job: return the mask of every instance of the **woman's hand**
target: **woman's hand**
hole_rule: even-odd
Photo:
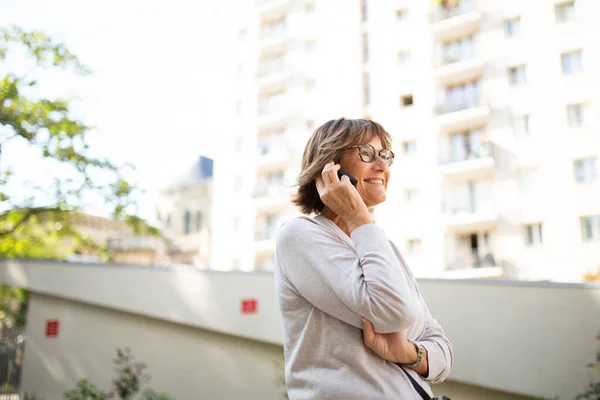
[[[392,362],[406,364],[415,362],[418,355],[415,347],[412,343],[408,341],[405,331],[383,334],[375,332],[371,322],[363,318],[363,340],[366,346],[381,358]]]
[[[324,204],[334,212],[348,224],[351,231],[361,225],[372,222],[366,205],[357,190],[352,185],[347,176],[342,176],[341,181],[338,177],[337,173],[341,165],[330,162],[324,168],[320,176],[316,177],[316,186],[320,197]]]
[[[363,325],[363,340],[366,346],[381,358],[391,362],[402,364],[411,364],[417,361],[418,354],[417,349],[413,343],[409,342],[404,331],[399,332],[382,334],[375,332],[372,323],[362,317]],[[423,355],[420,363],[414,370],[423,377],[427,377],[429,373],[428,362],[428,354],[426,349],[423,349]]]

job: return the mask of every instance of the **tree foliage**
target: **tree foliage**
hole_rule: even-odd
[[[68,215],[84,205],[81,199],[93,197],[113,206],[114,216],[123,219],[137,231],[156,232],[135,215],[136,207],[133,197],[137,187],[124,176],[131,165],[117,166],[107,159],[90,156],[86,136],[91,129],[85,123],[73,117],[70,99],[48,98],[35,91],[38,84],[31,70],[62,70],[74,74],[84,76],[92,72],[64,44],[56,42],[42,32],[24,30],[17,27],[0,28],[0,62],[6,61],[12,53],[33,66],[24,74],[7,71],[0,75],[0,150],[10,142],[20,141],[32,149],[37,149],[42,159],[50,161],[49,165],[68,170],[68,178],[55,178],[51,188],[31,182],[21,182],[17,171],[7,170],[0,171],[0,232],[0,256],[9,257],[64,258],[66,251],[56,244],[68,238],[81,245],[93,245],[73,229]]]

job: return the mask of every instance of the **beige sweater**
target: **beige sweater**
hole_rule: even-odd
[[[285,372],[288,395],[291,400],[310,399],[361,399],[421,399],[399,367],[380,358],[367,348],[362,341],[362,316],[372,321],[377,332],[395,332],[406,329],[409,338],[421,343],[428,350],[429,374],[425,380],[414,372],[409,372],[430,393],[429,382],[441,382],[447,377],[453,361],[452,348],[441,327],[429,312],[415,280],[396,247],[389,241],[383,229],[373,224],[364,225],[355,230],[350,238],[330,220],[322,216],[312,217],[299,217],[286,222],[279,230],[276,242],[275,283],[284,329]]]

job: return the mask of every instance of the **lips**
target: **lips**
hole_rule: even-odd
[[[369,179],[364,179],[364,181],[370,184],[384,185],[384,181],[383,179],[373,178],[367,178]]]

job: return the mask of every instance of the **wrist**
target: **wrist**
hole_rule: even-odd
[[[407,345],[405,354],[406,354],[405,360],[399,363],[404,367],[414,369],[418,367],[421,363],[424,356],[424,347],[416,342],[407,339]]]

